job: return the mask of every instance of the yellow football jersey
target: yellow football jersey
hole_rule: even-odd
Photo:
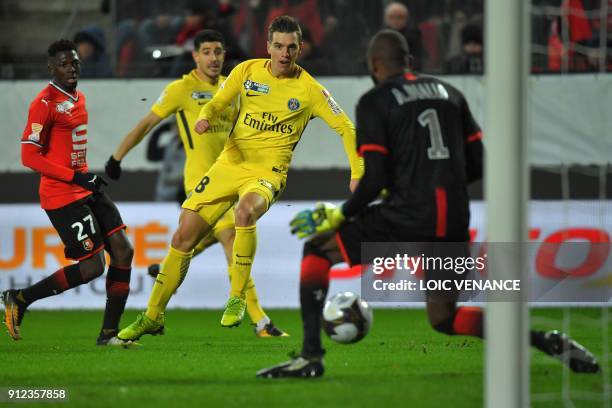
[[[234,68],[212,100],[202,108],[198,118],[215,119],[239,94],[240,106],[237,120],[219,160],[252,168],[264,168],[286,174],[296,145],[311,118],[318,116],[340,135],[350,164],[352,178],[360,178],[363,173],[363,166],[357,154],[354,125],[325,88],[299,66],[295,77],[280,79],[272,76],[269,59],[255,59],[243,62]]]
[[[151,111],[163,119],[175,113],[180,136],[186,153],[186,159],[184,171],[184,184],[186,193],[190,192],[212,165],[222,151],[237,114],[237,103],[230,101],[227,108],[222,111],[211,124],[211,130],[205,134],[199,135],[193,131],[200,109],[211,100],[226,77],[219,77],[219,81],[214,85],[204,81],[199,77],[195,69],[180,79],[168,84],[157,101],[152,107]]]

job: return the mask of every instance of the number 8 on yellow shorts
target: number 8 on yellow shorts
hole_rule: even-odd
[[[268,208],[279,196],[285,186],[285,175],[270,170],[247,168],[240,165],[234,165],[217,161],[213,165],[202,179],[194,188],[182,205],[183,208],[197,212],[209,225],[214,226],[221,216],[226,212],[245,194],[251,192],[257,193],[266,199]]]

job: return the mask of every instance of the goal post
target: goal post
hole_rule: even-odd
[[[513,254],[508,253],[508,245],[489,245],[489,274],[492,279],[521,279],[523,291],[527,289],[524,284],[527,271],[523,255],[527,234],[527,214],[529,198],[528,180],[527,131],[527,88],[530,54],[529,22],[528,17],[529,5],[527,0],[505,1],[492,0],[485,3],[485,56],[486,60],[485,79],[485,137],[486,141],[485,168],[485,192],[487,220],[487,241],[491,243],[515,243]],[[527,303],[519,299],[513,302],[489,301],[486,306],[485,323],[486,350],[485,399],[486,407],[505,408],[517,408],[529,406],[529,375],[528,316]]]

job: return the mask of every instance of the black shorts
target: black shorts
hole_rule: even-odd
[[[117,231],[126,228],[116,206],[104,192],[97,192],[60,208],[46,211],[51,222],[58,233],[65,247],[64,251],[67,258],[79,261],[90,257],[104,249],[104,240]]]
[[[460,237],[452,237],[440,238],[423,236],[410,231],[403,230],[394,225],[381,215],[379,207],[375,205],[367,208],[356,217],[343,223],[336,234],[336,240],[345,261],[351,266],[372,264],[373,258],[381,256],[388,257],[403,252],[406,248],[410,248],[410,253],[422,255],[426,258],[468,257],[470,253],[469,244],[465,239],[466,234]],[[467,274],[458,274],[451,270],[446,270],[437,264],[433,263],[422,269],[425,281],[433,280],[442,281],[464,280]],[[427,300],[456,301],[460,294],[455,290],[435,290],[427,290]],[[370,250],[362,252],[362,243],[390,243],[390,245],[376,245],[379,250]]]
[[[367,264],[371,263],[372,259],[362,259],[361,244],[367,242],[411,242],[415,243],[442,242],[466,242],[465,237],[467,233],[460,237],[452,237],[438,238],[425,236],[400,228],[392,223],[383,216],[378,205],[372,205],[367,208],[356,217],[345,222],[339,227],[336,238],[345,262],[352,266],[362,264]],[[432,251],[424,247],[424,251],[430,252]]]

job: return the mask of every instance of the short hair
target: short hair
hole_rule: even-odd
[[[225,41],[223,35],[218,31],[210,29],[205,29],[198,32],[195,36],[193,42],[195,51],[199,50],[201,44],[205,42],[220,42],[225,49]]]
[[[293,17],[287,15],[283,15],[276,18],[271,22],[268,31],[268,41],[271,42],[272,38],[274,32],[287,33],[291,33],[296,32],[298,37],[298,42],[302,43],[302,31],[300,26],[297,22]]]
[[[51,58],[55,57],[58,53],[62,52],[71,51],[76,51],[76,46],[72,41],[64,39],[59,40],[54,42],[48,47],[48,57]]]
[[[403,35],[395,30],[389,29],[383,29],[374,35],[369,44],[368,51],[367,50],[368,59],[375,57],[381,58],[387,63],[397,68],[407,66],[410,54],[408,43]]]

